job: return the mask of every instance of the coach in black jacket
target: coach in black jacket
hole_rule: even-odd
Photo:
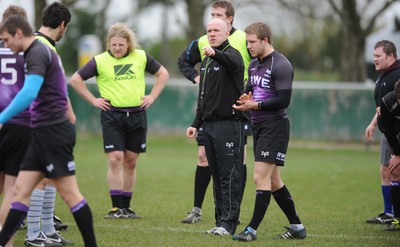
[[[215,17],[207,24],[207,34],[210,45],[204,48],[205,58],[201,65],[198,104],[195,118],[191,126],[187,130],[187,137],[194,137],[203,123],[205,149],[214,183],[214,193],[216,212],[216,226],[206,233],[217,235],[226,235],[235,233],[240,211],[240,198],[242,187],[244,144],[243,121],[247,120],[246,115],[242,112],[234,110],[232,106],[243,92],[244,63],[240,53],[228,43],[229,33],[226,22]]]
[[[382,130],[385,135],[388,142],[390,146],[393,151],[391,158],[389,162],[389,168],[391,175],[391,188],[393,208],[394,217],[392,222],[390,226],[384,229],[390,231],[400,231],[400,165],[400,149],[399,136],[400,138],[399,130],[400,107],[399,103],[400,99],[400,79],[395,84],[394,91],[387,94],[382,98],[382,102],[380,108],[380,117],[382,125]]]

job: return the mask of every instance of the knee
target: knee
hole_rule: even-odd
[[[254,184],[257,186],[257,185],[261,185],[265,183],[264,178],[258,174],[254,174],[253,179]]]
[[[198,160],[199,166],[203,166],[204,167],[208,166],[208,161],[206,155],[205,157],[205,153],[204,155],[200,155],[198,156]]]
[[[275,191],[278,190],[283,187],[284,184],[282,180],[278,179],[280,180],[272,180],[271,183],[271,191]]]
[[[204,147],[203,148],[199,148],[198,153],[198,162],[199,166],[205,167],[208,166],[208,162]]]
[[[381,173],[381,178],[383,182],[389,182],[391,178],[391,174],[388,166],[381,166],[380,175]]]
[[[127,159],[126,161],[125,159],[124,165],[125,169],[131,170],[135,170],[137,165],[137,159]]]
[[[108,162],[111,169],[115,169],[121,165],[122,163],[122,157],[115,155],[110,155],[108,158]]]
[[[63,192],[59,192],[59,194],[63,201],[67,204],[69,208],[71,208],[81,201],[83,197],[79,194],[81,193],[75,193],[67,191],[61,191]]]
[[[400,181],[400,169],[395,169],[391,174],[391,175],[390,179],[394,181]]]
[[[13,187],[10,189],[12,197],[18,199],[18,200],[22,200],[29,199],[31,196],[32,190],[28,190],[23,184],[19,183],[15,183]]]

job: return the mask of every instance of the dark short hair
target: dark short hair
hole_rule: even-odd
[[[43,9],[42,18],[42,25],[45,27],[49,27],[53,29],[55,29],[60,26],[63,21],[65,26],[67,26],[71,19],[71,14],[68,8],[63,4],[58,2],[54,2],[47,6]]]
[[[228,17],[230,16],[234,17],[235,15],[235,11],[233,6],[231,2],[227,0],[217,0],[212,4],[212,8],[225,8],[225,12]]]
[[[266,36],[268,39],[268,43],[272,45],[273,42],[272,37],[272,32],[270,28],[266,23],[260,22],[254,22],[245,28],[244,32],[247,34],[253,34],[257,35],[257,38],[261,40],[263,40]]]
[[[394,57],[397,61],[397,50],[395,45],[392,41],[386,40],[383,40],[379,41],[375,44],[374,49],[378,49],[376,48],[381,47],[383,48],[383,52],[388,56],[388,55],[393,54]]]
[[[17,29],[21,29],[23,34],[25,37],[29,37],[34,36],[33,28],[32,27],[29,23],[26,17],[19,15],[12,15],[4,21],[0,27],[0,33],[7,32],[14,37]]]

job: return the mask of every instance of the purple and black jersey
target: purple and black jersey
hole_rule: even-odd
[[[60,123],[67,120],[66,116],[67,108],[67,88],[64,71],[61,60],[55,52],[46,45],[37,40],[36,39],[25,52],[24,55],[26,63],[26,75],[34,74],[39,75],[44,77],[44,81],[38,95],[32,103],[30,107],[32,128],[50,125]]]
[[[1,41],[0,46],[0,61],[1,65],[0,74],[0,112],[2,112],[12,100],[21,89],[24,83],[25,75],[25,65],[24,60],[23,53],[16,55],[9,49],[4,47],[3,43]],[[30,127],[30,115],[28,107],[27,109],[23,111],[8,121],[9,124],[16,124],[25,126]]]
[[[253,101],[269,103],[267,101],[274,100],[278,97],[278,92],[283,90],[291,92],[294,74],[292,65],[285,56],[276,51],[275,51],[261,60],[259,58],[253,59],[250,64],[248,70],[249,79],[247,84],[247,88],[250,87],[253,94]],[[251,118],[253,123],[257,123],[272,119],[279,119],[287,116],[286,108],[279,108],[277,109],[271,109],[255,110],[251,111]]]

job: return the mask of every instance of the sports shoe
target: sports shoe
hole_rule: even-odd
[[[214,233],[218,228],[219,227],[215,227],[211,229],[206,231],[206,234],[214,234]]]
[[[122,210],[121,208],[122,216],[119,218],[130,219],[135,219],[135,218],[137,219],[142,218],[140,216],[135,213],[132,209],[128,208],[123,208]]]
[[[104,219],[118,219],[122,217],[122,213],[121,209],[120,209],[116,207],[113,208],[108,212],[106,216],[104,216]]]
[[[285,228],[288,230],[282,234],[275,237],[273,238],[276,239],[302,239],[306,238],[307,234],[306,229],[304,228],[299,230],[295,230],[285,226]]]
[[[384,213],[381,213],[377,216],[366,220],[366,223],[383,224],[390,224],[392,222],[393,218],[393,217],[390,216],[383,212]]]
[[[256,232],[254,229],[248,226],[241,232],[241,233],[237,235],[233,235],[233,240],[244,241],[255,241],[257,239]]]
[[[72,245],[74,244],[73,241],[68,240],[64,239],[61,235],[56,232],[52,235],[46,235],[45,233],[45,237],[46,236],[48,240],[52,241],[54,243],[58,243],[62,245],[63,246],[68,245]]]
[[[398,218],[394,218],[391,223],[390,226],[384,229],[386,231],[400,231],[400,225],[399,220]]]
[[[201,212],[197,212],[194,210],[192,210],[192,211],[188,213],[186,217],[182,220],[181,219],[181,223],[186,223],[190,224],[195,223],[201,221],[202,221],[202,219]]]
[[[54,228],[58,231],[66,230],[68,227],[68,225],[64,223],[63,223],[61,219],[55,215],[53,216]]]
[[[63,244],[54,242],[47,238],[43,232],[40,232],[38,237],[37,238],[33,240],[29,240],[28,238],[25,239],[24,244],[27,246],[44,247],[54,247],[63,246],[61,245]]]
[[[213,232],[212,234],[221,236],[230,235],[230,233],[223,227],[217,227]]]

